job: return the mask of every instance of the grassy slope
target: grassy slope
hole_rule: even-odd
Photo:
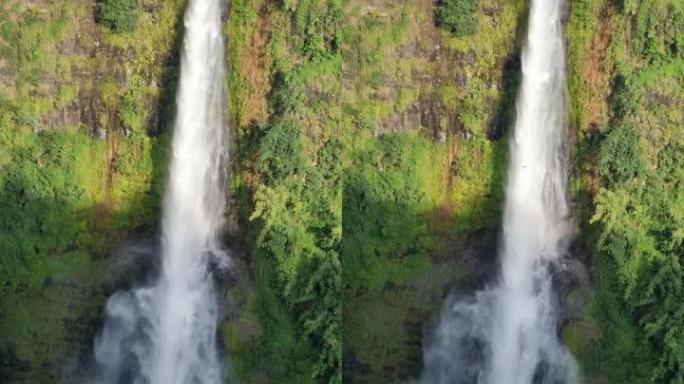
[[[473,283],[467,275],[474,272],[458,251],[448,251],[472,232],[480,230],[494,231],[499,222],[503,178],[508,148],[504,139],[499,139],[513,119],[513,105],[517,84],[516,65],[517,37],[524,9],[522,2],[481,1],[478,16],[479,29],[474,36],[455,38],[434,25],[434,3],[426,1],[386,2],[348,1],[345,7],[343,93],[344,129],[351,132],[352,164],[346,177],[343,201],[343,275],[344,286],[343,337],[345,348],[345,379],[361,383],[403,382],[420,375],[422,332],[437,310],[449,286]]]
[[[167,135],[149,136],[148,126],[158,134],[169,119],[166,109],[174,93],[173,55],[183,1],[142,1],[138,29],[126,35],[115,35],[94,23],[94,1],[76,1],[65,4],[48,1],[26,2],[8,0],[0,2],[0,84],[0,204],[3,214],[0,220],[0,330],[0,382],[54,383],[65,366],[90,345],[102,303],[116,278],[108,273],[109,261],[102,256],[122,234],[133,229],[150,228],[154,225],[165,166],[164,151]]]

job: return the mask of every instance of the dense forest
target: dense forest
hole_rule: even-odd
[[[496,273],[511,131],[515,118],[529,5],[525,0],[234,0],[224,2],[227,119],[230,132],[230,187],[224,241],[233,261],[231,271],[217,280],[223,313],[218,336],[231,383],[420,383],[424,344],[447,297],[483,287]],[[90,383],[93,376],[93,341],[101,330],[106,299],[116,291],[147,283],[159,268],[158,241],[175,112],[186,0],[0,0],[0,383]],[[567,104],[573,233],[568,259],[572,260],[557,292],[564,313],[558,334],[577,360],[583,383],[684,383],[684,3],[680,0],[569,0],[563,20],[567,51]]]

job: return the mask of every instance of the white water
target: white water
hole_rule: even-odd
[[[514,135],[511,141],[511,155],[504,213],[500,279],[495,287],[478,292],[475,297],[451,301],[444,313],[431,345],[425,351],[426,372],[423,382],[436,384],[473,383],[484,384],[577,383],[577,371],[574,361],[558,339],[554,298],[550,268],[566,251],[569,211],[566,199],[567,159],[565,144],[565,52],[562,29],[563,0],[531,0],[527,39],[522,52],[523,81],[517,102],[517,116]]]
[[[189,0],[185,16],[185,33],[181,55],[180,84],[177,96],[177,114],[172,147],[172,156],[162,221],[162,270],[158,281],[152,286],[114,294],[107,303],[107,319],[102,333],[95,342],[95,357],[98,367],[98,384],[217,384],[223,381],[224,374],[216,344],[218,311],[209,264],[227,265],[227,257],[220,250],[218,235],[222,227],[226,199],[224,186],[227,157],[223,112],[224,88],[224,54],[221,17],[221,0]]]

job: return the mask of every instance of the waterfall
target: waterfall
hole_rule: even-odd
[[[226,266],[227,258],[220,248],[218,235],[222,227],[226,201],[225,187],[227,163],[226,136],[223,117],[224,85],[224,54],[221,15],[221,0],[189,0],[184,20],[185,34],[181,53],[180,82],[177,98],[177,113],[173,136],[171,161],[166,194],[163,207],[161,248],[162,266],[159,279],[151,286],[114,294],[107,303],[105,327],[95,342],[95,358],[98,369],[96,382],[104,384],[217,384],[223,381],[224,374],[216,343],[219,312],[210,272],[210,265]]]
[[[565,52],[562,27],[563,0],[532,0],[527,35],[522,54],[523,79],[517,102],[517,116],[510,149],[511,154],[504,212],[500,277],[495,286],[477,292],[474,297],[449,301],[431,344],[425,350],[425,373],[423,382],[433,384],[525,384],[536,383],[571,384],[578,381],[576,365],[572,357],[561,344],[557,335],[557,317],[551,280],[551,269],[556,261],[566,253],[569,209],[566,199],[567,157],[565,142]]]

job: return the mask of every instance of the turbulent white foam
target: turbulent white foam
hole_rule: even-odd
[[[107,303],[107,318],[104,329],[95,344],[95,358],[98,365],[98,382],[104,384],[219,384],[224,376],[216,345],[218,309],[208,263],[227,263],[218,243],[218,234],[222,227],[226,201],[225,188],[227,157],[223,112],[224,88],[224,54],[221,15],[221,0],[189,0],[185,16],[185,35],[181,54],[180,85],[177,95],[177,112],[169,177],[163,210],[162,229],[162,269],[159,280],[152,286],[113,295]]]
[[[565,133],[565,51],[562,33],[562,14],[564,5],[562,0],[532,0],[527,37],[522,56],[523,81],[517,103],[517,116],[514,135],[511,141],[511,156],[504,214],[500,278],[496,286],[477,293],[475,298],[450,301],[445,310],[432,344],[425,351],[426,371],[423,382],[436,384],[457,383],[504,384],[557,383],[571,384],[578,381],[574,360],[558,340],[554,298],[549,267],[565,253],[569,211],[566,199],[567,157],[564,141]]]

